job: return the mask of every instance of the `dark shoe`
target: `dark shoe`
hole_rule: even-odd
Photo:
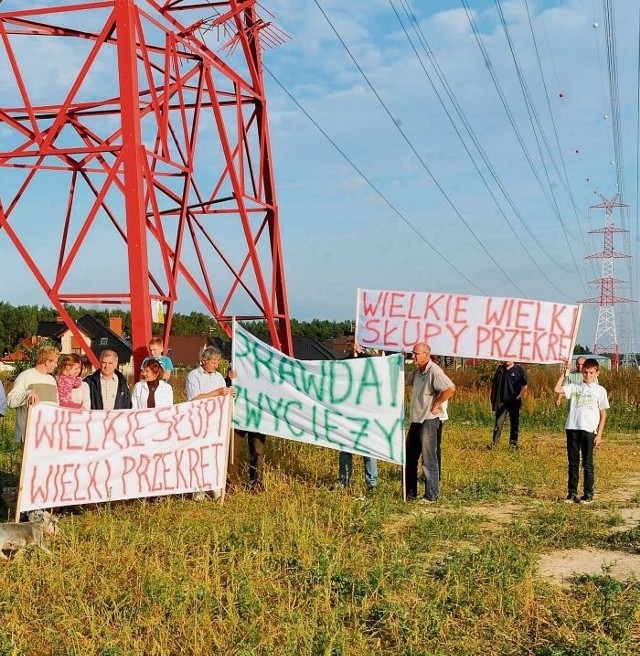
[[[569,493],[565,499],[565,503],[578,503],[580,502],[577,496],[577,494],[573,493]]]
[[[589,504],[593,502],[594,500],[593,496],[592,496],[585,495],[580,498],[579,503],[585,504]]]

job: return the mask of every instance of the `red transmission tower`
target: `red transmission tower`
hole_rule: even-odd
[[[591,260],[602,259],[602,277],[589,283],[599,286],[599,295],[580,302],[598,304],[598,317],[593,349],[594,354],[611,354],[613,367],[617,368],[619,361],[619,344],[616,327],[615,306],[621,304],[633,302],[632,299],[615,296],[615,285],[624,282],[614,278],[614,264],[616,259],[625,259],[630,256],[614,251],[614,238],[616,233],[626,233],[624,229],[615,227],[613,220],[613,209],[627,207],[625,204],[618,202],[618,194],[611,201],[600,195],[602,203],[589,207],[590,211],[594,209],[605,209],[605,224],[603,228],[591,231],[590,234],[603,234],[603,251],[589,255],[584,259]]]
[[[291,354],[291,337],[261,56],[262,45],[277,45],[285,34],[258,16],[255,0],[202,1],[192,0],[59,0],[52,6],[0,12],[0,68],[11,80],[3,82],[0,115],[0,225],[55,308],[96,365],[98,361],[65,309],[66,304],[126,305],[131,309],[131,339],[137,371],[152,329],[153,310],[163,309],[165,346],[179,290],[188,292],[203,305],[229,334],[231,317],[266,320],[273,345]],[[208,45],[208,39],[218,40],[215,53]]]

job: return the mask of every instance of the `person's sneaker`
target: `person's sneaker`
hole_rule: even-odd
[[[592,496],[591,496],[586,495],[581,497],[579,502],[583,504],[589,504],[593,502],[594,500]]]
[[[436,501],[431,499],[425,498],[427,497],[423,497],[418,500],[418,504],[423,505],[428,505],[436,503]]]
[[[579,499],[575,493],[569,493],[565,499],[565,503],[579,503]]]

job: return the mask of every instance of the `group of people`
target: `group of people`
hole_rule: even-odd
[[[103,410],[158,407],[173,405],[173,390],[169,381],[174,366],[169,358],[162,354],[162,339],[154,337],[149,344],[149,355],[142,363],[140,379],[131,392],[124,376],[118,369],[118,354],[110,349],[100,352],[100,368],[82,379],[83,363],[77,354],[61,354],[55,347],[45,346],[37,354],[35,366],[20,373],[7,397],[0,384],[0,416],[5,414],[8,406],[16,409],[16,440],[24,441],[28,408],[37,403],[48,403],[70,408]],[[410,392],[410,423],[406,438],[404,485],[405,499],[418,499],[418,465],[421,458],[425,488],[421,503],[434,503],[440,495],[442,427],[446,418],[448,401],[455,393],[455,385],[431,356],[430,346],[422,341],[415,345],[412,352],[415,368],[407,374],[405,383]],[[557,405],[565,398],[570,400],[569,414],[565,425],[568,461],[568,485],[567,502],[592,502],[594,493],[593,451],[601,442],[609,404],[606,390],[597,382],[598,366],[597,360],[581,358],[576,360],[577,371],[571,372],[569,362],[555,387]],[[491,403],[495,416],[491,448],[497,446],[507,415],[510,421],[509,445],[514,449],[518,447],[519,415],[523,396],[527,389],[527,377],[523,368],[510,360],[500,365],[494,374],[491,391]],[[186,380],[186,397],[190,402],[235,393],[231,380],[236,376],[231,369],[226,380],[219,371],[221,351],[213,345],[201,350],[199,366],[188,374]],[[264,490],[262,469],[266,438],[261,432],[237,431],[248,442],[249,456],[249,488],[256,491]],[[349,487],[353,471],[352,453],[341,451],[339,455],[339,480],[344,487]],[[377,486],[377,463],[374,458],[364,457],[365,483],[370,491]],[[584,469],[583,496],[578,496],[580,461]],[[368,357],[356,342],[351,357]]]
[[[24,442],[29,407],[41,403],[81,410],[109,410],[153,408],[173,405],[174,400],[173,389],[169,381],[174,366],[168,356],[162,355],[162,339],[153,336],[149,344],[149,356],[142,361],[139,381],[130,389],[125,377],[118,369],[119,356],[114,350],[103,350],[99,357],[99,369],[83,378],[83,362],[78,354],[63,354],[55,347],[45,346],[37,352],[34,366],[21,372],[16,378],[7,396],[0,384],[0,416],[5,415],[8,407],[16,409],[15,437],[17,442]],[[218,370],[222,355],[219,349],[211,345],[201,350],[199,366],[186,376],[186,398],[191,401],[236,393],[231,385],[232,371],[226,380]],[[249,483],[251,490],[263,490],[263,458],[265,447],[265,436],[260,433],[237,431],[240,436],[247,439],[250,454]]]
[[[410,405],[410,423],[406,439],[404,489],[406,500],[418,498],[418,465],[421,458],[425,492],[420,503],[434,503],[439,497],[442,468],[441,453],[443,422],[448,419],[447,408],[448,401],[455,393],[455,385],[431,356],[431,349],[427,343],[416,343],[412,352],[415,368],[406,375],[406,386],[411,390]],[[570,401],[569,411],[565,426],[568,463],[568,489],[566,501],[572,503],[591,503],[594,497],[594,450],[601,443],[609,403],[606,391],[597,381],[599,367],[596,360],[579,357],[576,361],[576,370],[572,372],[568,362],[554,389],[557,406],[566,398]],[[520,408],[528,386],[526,371],[513,361],[506,361],[499,366],[493,376],[490,398],[492,409],[495,414],[492,438],[489,448],[494,449],[498,444],[507,416],[510,423],[509,446],[515,450],[518,446]],[[349,484],[352,471],[351,454],[340,453],[340,482],[345,486]],[[370,490],[376,487],[376,459],[365,458],[365,482]],[[580,463],[584,471],[582,496],[578,495]],[[353,356],[358,357],[357,344]]]

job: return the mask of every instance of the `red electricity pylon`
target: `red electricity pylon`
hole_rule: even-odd
[[[591,260],[602,260],[602,277],[589,283],[599,286],[599,295],[579,302],[598,305],[598,318],[593,349],[594,354],[611,354],[614,369],[619,365],[620,352],[615,309],[616,305],[631,303],[632,299],[615,296],[615,286],[623,281],[614,278],[614,264],[617,259],[628,259],[629,255],[614,251],[614,239],[616,233],[624,233],[628,231],[615,226],[613,220],[613,209],[627,207],[625,204],[618,202],[618,194],[611,201],[601,195],[602,203],[589,207],[590,211],[594,209],[605,209],[605,224],[603,228],[591,231],[590,234],[603,234],[603,251],[589,255],[584,259]]]
[[[137,371],[152,329],[153,310],[164,309],[166,346],[177,296],[197,299],[229,334],[231,318],[267,320],[273,345],[291,354],[291,335],[261,57],[262,45],[277,45],[283,33],[257,15],[255,0],[202,1],[190,0],[89,0],[82,2],[58,1],[54,6],[0,12],[0,68],[3,72],[0,116],[0,225],[57,311],[94,362],[98,362],[65,309],[66,304],[126,305],[131,309],[131,340]]]

